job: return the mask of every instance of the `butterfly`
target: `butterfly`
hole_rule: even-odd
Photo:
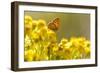
[[[48,28],[55,31],[59,29],[60,23],[60,18],[55,18],[55,19],[48,23]]]

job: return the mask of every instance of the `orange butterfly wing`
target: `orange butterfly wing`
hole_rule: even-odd
[[[58,30],[60,25],[60,19],[59,18],[55,18],[53,21],[48,24],[48,28],[54,30]]]

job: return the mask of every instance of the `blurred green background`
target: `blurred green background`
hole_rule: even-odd
[[[53,12],[39,12],[29,11],[25,11],[25,13],[23,14],[32,16],[32,18],[36,20],[41,19],[45,20],[47,23],[48,23],[53,20],[53,19],[57,17],[60,18],[60,27],[58,31],[56,32],[57,34],[58,41],[59,41],[63,38],[68,38],[68,39],[72,37],[84,37],[89,40],[90,40],[90,14],[76,13],[67,13]]]

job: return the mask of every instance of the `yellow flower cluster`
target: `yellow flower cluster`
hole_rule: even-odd
[[[25,49],[24,56],[24,60],[27,61],[34,61],[49,60],[63,60],[78,59],[83,59],[90,58],[90,41],[87,40],[83,37],[73,37],[68,40],[69,39],[63,38],[61,40],[59,44],[57,41],[57,37],[56,33],[52,30],[48,28],[46,21],[41,19],[37,20],[32,19],[32,17],[27,15],[25,15],[24,24],[25,22],[24,27],[25,31],[24,38],[24,49],[25,47],[24,51]]]

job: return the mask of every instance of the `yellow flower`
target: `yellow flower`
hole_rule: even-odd
[[[47,29],[48,31],[47,27],[43,27],[38,30],[40,36],[43,41],[48,39],[48,36],[47,31],[48,33]]]
[[[59,47],[65,50],[69,49],[71,47],[72,43],[71,42],[67,42],[69,41],[65,38],[63,38],[59,44]]]
[[[35,31],[33,31],[32,30],[31,35],[32,40],[38,40],[40,37],[39,33]]]
[[[28,35],[26,35],[25,38],[25,47],[31,46],[31,41]]]
[[[84,46],[86,47],[90,47],[90,41],[87,40],[83,43],[85,43]]]
[[[85,48],[85,53],[88,54],[90,53],[90,48],[88,47]]]
[[[30,50],[26,50],[25,53],[25,60],[28,61],[33,61],[34,55],[34,54],[33,50],[29,49]]]
[[[32,29],[35,30],[38,25],[38,21],[37,20],[33,20],[32,23]]]
[[[50,43],[54,46],[51,48],[53,51],[58,51],[59,48],[57,43]]]
[[[55,32],[49,29],[48,30],[47,35],[48,33],[48,39],[53,42],[54,40],[54,42],[57,41],[57,37]]]
[[[25,15],[24,23],[25,25],[25,34],[29,34],[32,30],[32,17],[27,15]]]
[[[73,47],[79,47],[80,45],[79,40],[78,42],[78,38],[72,37],[70,40],[71,44],[72,42]]]
[[[73,43],[69,42],[65,44],[64,47],[66,49],[67,49],[71,48],[72,44]]]
[[[76,39],[80,42],[80,43],[85,41],[86,40],[85,37],[80,37]]]
[[[64,44],[68,43],[68,40],[66,38],[62,38],[61,43]]]
[[[46,23],[45,20],[39,19],[38,21],[37,30],[43,27],[46,27]]]
[[[25,15],[25,19],[23,20],[25,20],[25,24],[30,24],[31,21],[32,23],[32,17],[28,15]]]

